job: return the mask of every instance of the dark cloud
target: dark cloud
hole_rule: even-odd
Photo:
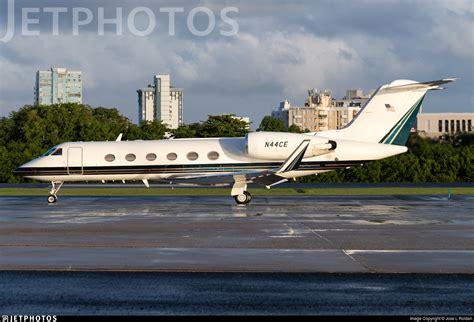
[[[137,100],[135,90],[152,82],[153,74],[172,73],[172,84],[185,89],[185,112],[187,121],[197,121],[211,114],[228,112],[251,117],[256,123],[282,100],[289,97],[294,104],[302,104],[308,87],[331,88],[337,96],[342,96],[347,88],[371,89],[397,78],[406,78],[424,81],[454,76],[463,78],[447,91],[432,93],[425,102],[425,111],[472,111],[474,102],[472,91],[474,87],[473,29],[474,13],[470,1],[310,1],[159,1],[149,0],[129,1],[79,0],[75,1],[43,0],[40,7],[67,7],[69,11],[60,21],[60,36],[51,36],[51,18],[42,14],[38,29],[43,33],[41,37],[16,36],[10,43],[0,43],[0,115],[6,115],[13,109],[24,104],[32,103],[35,72],[54,65],[83,70],[84,80],[84,102],[92,105],[117,106],[127,117],[137,120]],[[204,37],[196,37],[186,28],[186,16],[193,7],[206,6],[216,13],[217,25],[213,33]],[[149,7],[157,16],[157,28],[147,37],[134,36],[128,31],[126,17],[131,10],[140,6]],[[122,7],[124,14],[124,36],[114,36],[113,28],[107,27],[105,36],[97,36],[97,10],[104,6],[107,14],[113,14],[116,7]],[[82,30],[78,37],[71,36],[71,9],[78,6],[89,8],[94,12],[94,21]],[[238,21],[240,33],[232,37],[222,37],[219,32],[220,28],[229,28],[219,18],[220,9],[229,6],[239,7]],[[161,7],[184,7],[185,13],[176,15],[176,36],[168,36],[168,16],[159,12]],[[21,8],[38,7],[37,0],[16,0],[17,31],[20,24]],[[0,2],[0,37],[4,36],[6,24],[6,1]],[[197,15],[195,27],[203,29],[208,24],[206,15]],[[137,27],[147,26],[142,17],[137,16]]]

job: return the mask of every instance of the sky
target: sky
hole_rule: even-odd
[[[236,1],[73,0],[10,0],[14,5],[13,15],[7,13],[11,8],[6,0],[0,0],[0,64],[0,118],[26,104],[32,104],[34,99],[35,72],[53,66],[83,71],[83,103],[93,106],[115,107],[134,122],[138,119],[137,90],[152,83],[155,74],[171,74],[172,86],[184,88],[184,117],[186,124],[203,120],[209,115],[228,113],[250,117],[254,127],[286,98],[294,105],[303,105],[309,88],[332,89],[334,97],[341,98],[347,89],[359,88],[369,91],[398,78],[426,81],[459,76],[458,82],[446,85],[447,90],[430,92],[424,103],[424,112],[474,112],[474,2],[470,0],[429,0],[407,1],[378,0]],[[78,27],[74,36],[74,10],[86,7],[92,14],[90,24]],[[105,24],[103,35],[99,34],[100,11],[107,18],[117,17],[117,10],[122,10],[121,33],[114,24]],[[58,16],[56,35],[53,16],[47,8],[65,8]],[[175,14],[174,28],[170,28],[169,7],[182,11]],[[8,28],[9,23],[15,27],[13,37],[6,37],[12,28]],[[189,27],[189,23],[204,35],[199,36]],[[214,29],[210,23],[209,14],[215,19]],[[81,13],[77,19],[85,19],[87,13]],[[152,13],[155,23],[149,19]]]

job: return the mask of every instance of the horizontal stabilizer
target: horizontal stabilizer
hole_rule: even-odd
[[[435,90],[444,89],[440,85],[446,84],[458,80],[458,78],[449,78],[445,79],[438,80],[425,82],[411,82],[398,85],[397,81],[388,85],[387,87],[383,88],[381,92],[398,92],[402,91],[421,90]]]
[[[428,82],[423,82],[420,84],[425,84],[431,86],[435,86],[442,85],[448,83],[453,82],[460,79],[461,78],[449,78],[440,80]]]

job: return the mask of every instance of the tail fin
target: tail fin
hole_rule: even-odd
[[[411,129],[421,108],[424,97],[429,90],[434,90],[443,89],[439,86],[453,81],[457,79],[444,79],[442,80],[421,83],[408,80],[397,80],[380,87],[352,121],[342,129],[333,131],[329,131],[331,136],[353,140],[367,142],[374,142],[399,145],[405,145],[407,141]],[[322,132],[317,135],[324,135]]]

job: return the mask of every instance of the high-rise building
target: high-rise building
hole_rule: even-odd
[[[42,71],[37,71],[36,75],[35,94],[35,105],[47,105],[65,103],[82,103],[82,76],[80,71],[70,71],[64,68],[56,68],[52,67],[50,70]]]
[[[138,120],[139,124],[144,121],[152,121],[155,119],[154,106],[154,87],[150,86],[150,87],[137,90],[138,96]]]
[[[183,89],[172,87],[169,74],[165,75],[156,75],[154,78],[154,85],[147,88],[137,90],[138,96],[138,104],[139,122],[145,121],[160,120],[170,129],[175,129],[183,124]]]

